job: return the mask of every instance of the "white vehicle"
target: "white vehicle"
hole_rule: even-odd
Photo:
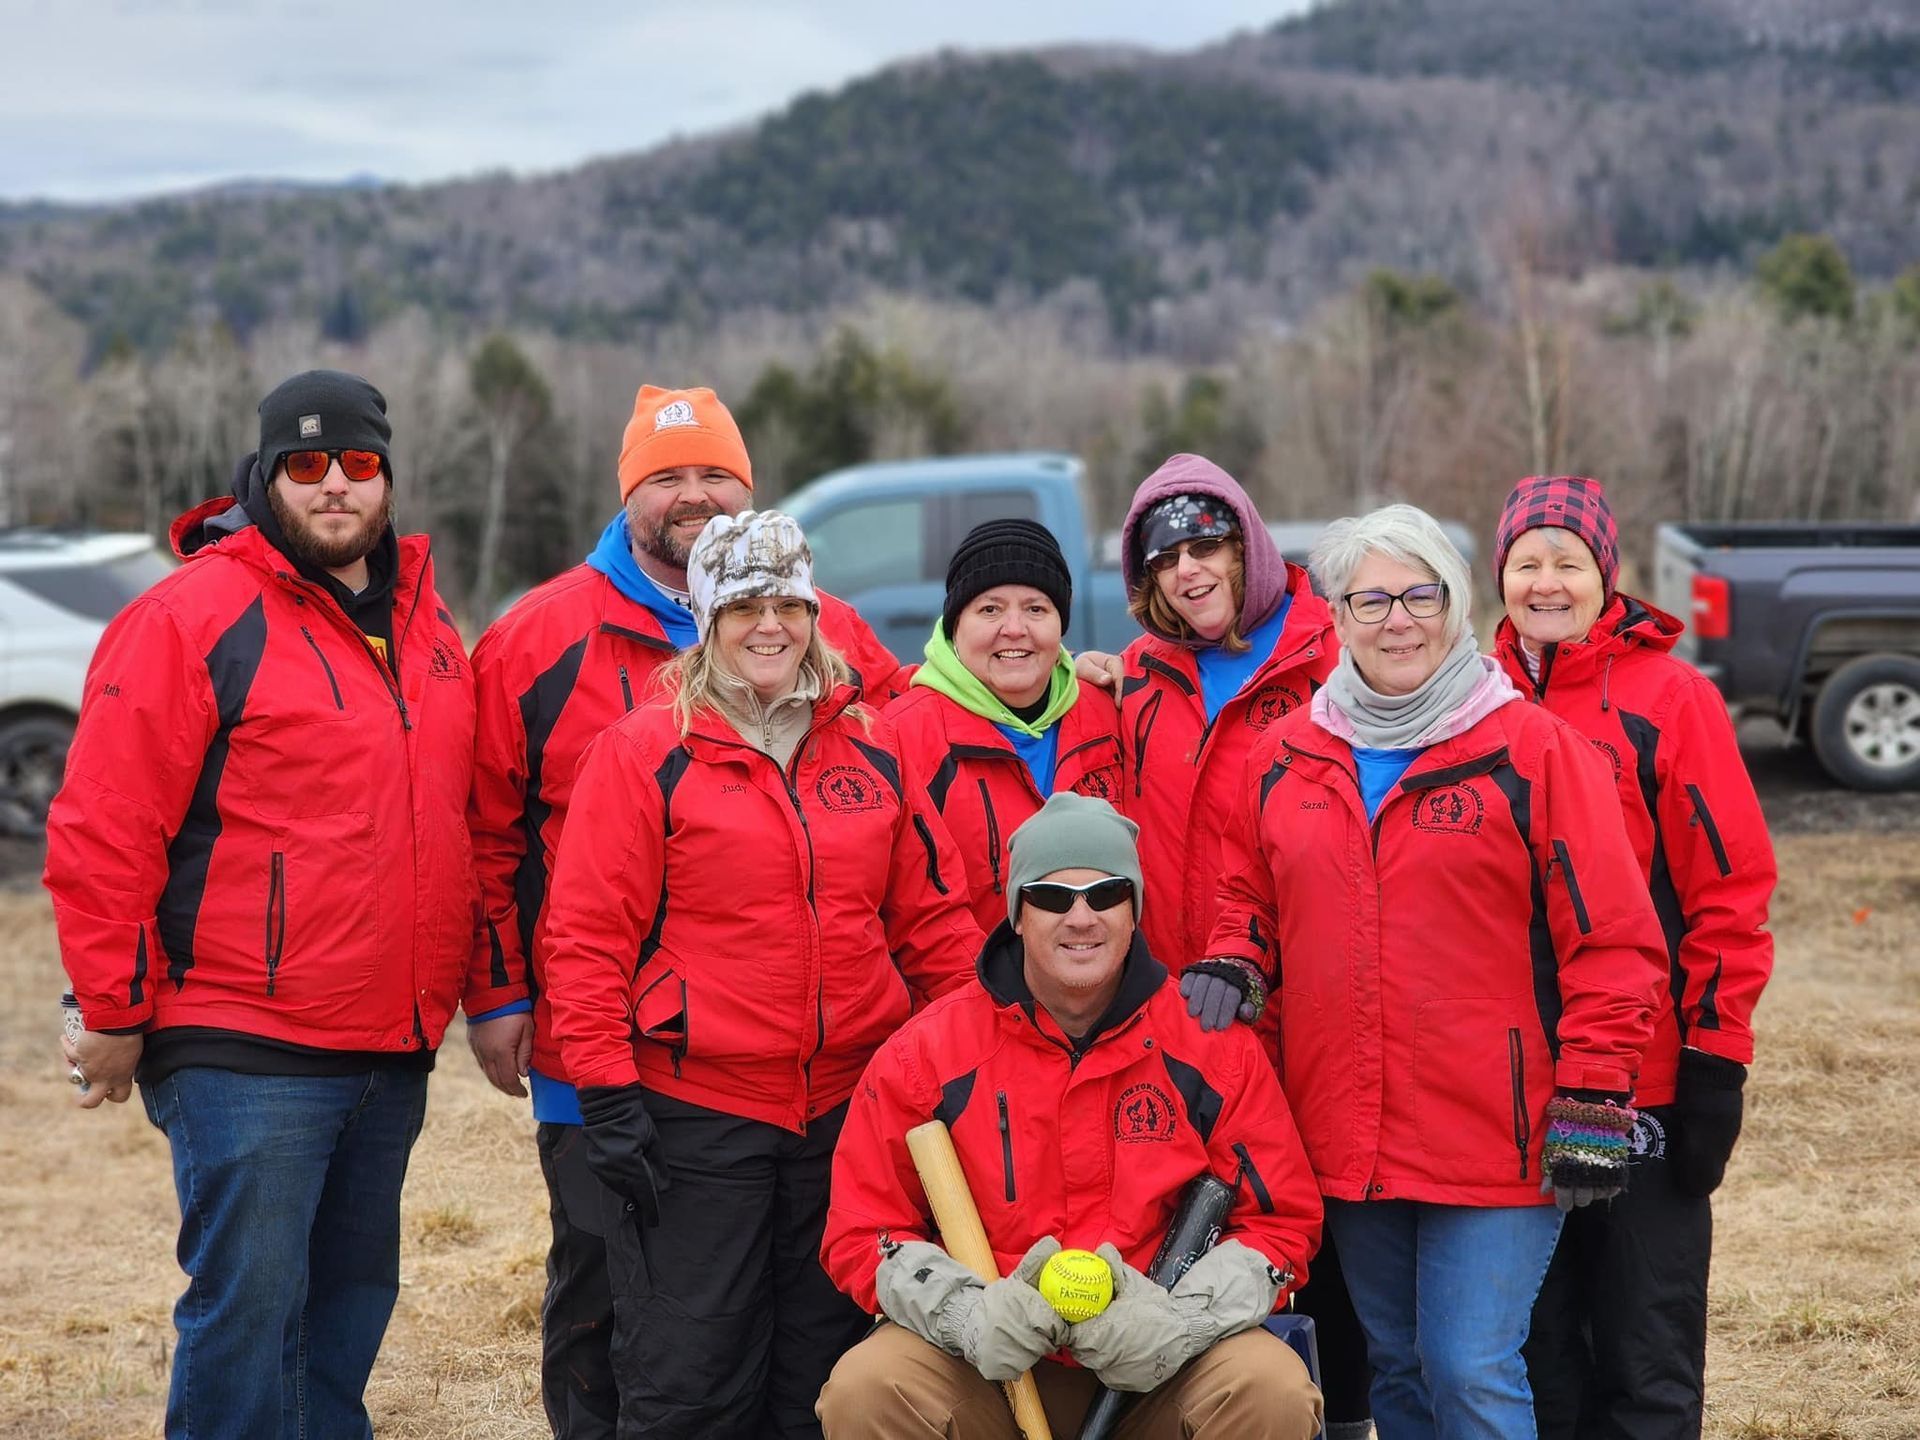
[[[171,561],[143,534],[0,530],[0,833],[33,838],[43,833],[48,805],[60,783],[90,660],[107,622],[129,601],[170,571]]]

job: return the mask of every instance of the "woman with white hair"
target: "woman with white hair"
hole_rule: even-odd
[[[982,938],[966,907],[961,862],[938,819],[889,751],[873,742],[843,661],[821,638],[809,549],[796,522],[773,512],[713,516],[692,548],[687,571],[699,639],[664,670],[668,688],[609,727],[586,751],[554,868],[547,969],[555,1038],[580,1101],[588,1163],[622,1205],[605,1223],[614,1319],[611,1352],[622,1430],[662,1437],[818,1437],[813,1404],[834,1363],[870,1323],[819,1267],[832,1151],[862,1068],[915,1003],[967,982]]]
[[[1374,1371],[1373,1414],[1383,1440],[1439,1436],[1513,1440],[1536,1433],[1521,1343],[1566,1210],[1613,1196],[1624,1182],[1633,1086],[1664,967],[1657,923],[1613,799],[1611,778],[1581,735],[1521,696],[1497,665],[1474,648],[1467,566],[1430,515],[1398,504],[1330,527],[1311,559],[1317,583],[1333,604],[1342,660],[1307,710],[1276,725],[1251,761],[1227,839],[1221,914],[1207,953],[1260,967],[1278,1007],[1282,1081],[1318,1177]]]

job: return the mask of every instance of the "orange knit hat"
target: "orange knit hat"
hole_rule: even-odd
[[[672,390],[643,384],[636,397],[633,413],[625,428],[617,471],[622,502],[644,479],[665,470],[691,464],[728,470],[751,490],[753,485],[749,459],[742,435],[728,409],[708,387]]]

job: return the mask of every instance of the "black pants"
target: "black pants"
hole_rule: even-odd
[[[542,1397],[555,1440],[614,1440],[619,1402],[610,1354],[614,1303],[608,1281],[605,1227],[608,1215],[620,1213],[620,1203],[587,1166],[581,1126],[543,1123],[537,1127],[537,1146],[549,1196],[552,1237],[547,1264],[547,1285],[542,1308]]]
[[[1641,1111],[1628,1190],[1614,1200],[1573,1211],[1568,1217],[1534,1312],[1526,1354],[1540,1440],[1697,1440],[1702,1431],[1708,1274],[1712,1234],[1710,1201],[1676,1190],[1666,1152],[1673,1123],[1670,1106]]]
[[[821,1437],[813,1406],[835,1362],[870,1328],[870,1319],[829,1281],[817,1259],[827,1211],[831,1154],[847,1113],[843,1104],[800,1134],[649,1093],[647,1100],[668,1162],[672,1185],[661,1195],[661,1223],[645,1230],[624,1212],[607,1229],[607,1254],[615,1317],[611,1359],[619,1390],[620,1440],[753,1440]]]
[[[1330,1424],[1361,1422],[1370,1418],[1370,1373],[1365,1336],[1357,1319],[1330,1231],[1323,1230],[1322,1246],[1310,1264],[1308,1283],[1295,1295],[1294,1310],[1314,1318],[1319,1355],[1326,1421]]]

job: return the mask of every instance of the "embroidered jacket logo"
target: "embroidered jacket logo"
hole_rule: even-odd
[[[1467,785],[1442,787],[1422,793],[1416,801],[1412,823],[1417,830],[1433,833],[1478,834],[1484,819],[1484,803],[1476,790]]]
[[[1152,1143],[1170,1141],[1176,1132],[1172,1098],[1153,1083],[1139,1083],[1127,1088],[1118,1099],[1113,1114],[1115,1140],[1125,1143]]]
[[[1274,683],[1263,687],[1249,698],[1244,719],[1251,728],[1262,731],[1303,703],[1299,692],[1284,684]]]
[[[839,765],[828,768],[815,783],[815,795],[826,810],[844,813],[879,809],[882,803],[879,786],[874,776],[859,766]]]

